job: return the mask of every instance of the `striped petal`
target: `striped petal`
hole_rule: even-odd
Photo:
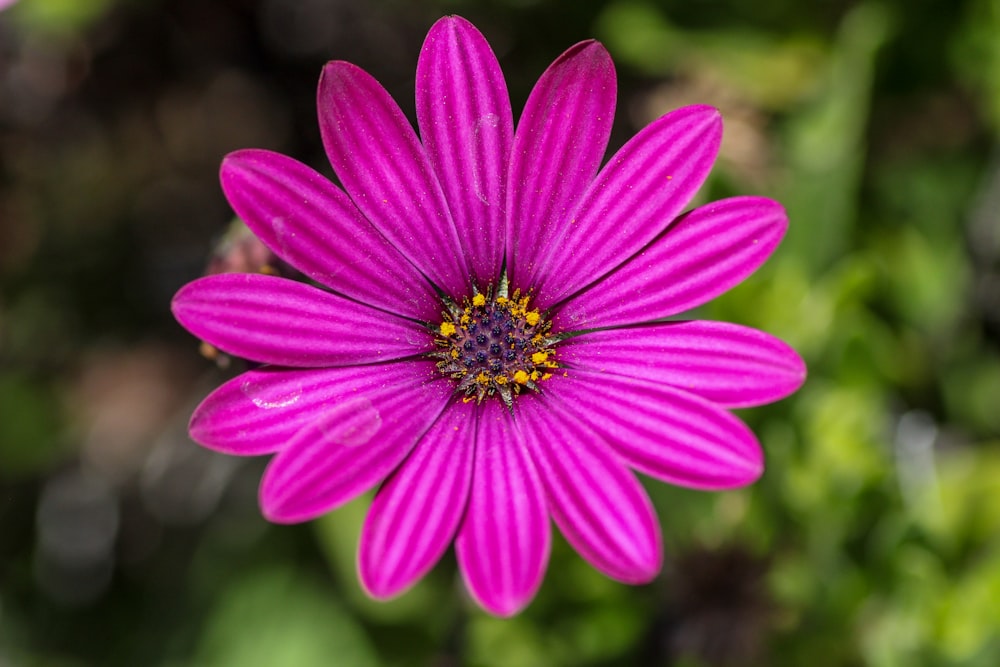
[[[647,583],[657,575],[662,565],[663,556],[658,521],[648,496],[633,474],[625,467],[611,449],[595,440],[593,431],[560,404],[524,397],[518,401],[518,418],[524,421],[523,431],[534,462],[544,482],[550,510],[556,523],[571,545],[593,566],[611,578],[630,584]]]
[[[689,106],[671,112],[644,128],[613,156],[583,197],[573,215],[561,225],[558,233],[535,250],[537,269],[532,283],[538,291],[538,306],[545,307],[554,304],[604,275],[641,249],[666,228],[688,203],[706,179],[717,155],[722,135],[722,121],[717,109],[705,106]]]
[[[439,287],[453,297],[467,295],[470,271],[440,186],[424,151],[407,119],[386,90],[367,73],[350,63],[335,61],[325,65],[319,84],[318,103],[321,136],[333,169],[355,204],[385,237]]]
[[[465,510],[472,478],[472,468],[475,446],[476,404],[459,402],[449,407],[399,468],[378,491],[368,514],[360,538],[358,567],[361,583],[373,597],[386,598],[400,594],[429,571],[450,545]]]
[[[370,223],[344,193],[318,172],[291,158],[265,150],[241,150],[226,156],[219,173],[222,187],[233,209],[261,241],[280,257],[312,279],[348,297],[384,310],[417,319],[430,320],[437,316],[439,304],[429,282]]]
[[[503,252],[507,169],[513,132],[513,120],[506,84],[497,59],[484,37],[471,23],[457,16],[441,18],[429,31],[417,66],[416,111],[422,142],[443,189],[475,279],[483,289],[500,274]]]
[[[508,196],[507,264],[513,285],[534,286],[538,273],[535,258],[540,249],[548,247],[564,225],[592,181],[604,156],[613,121],[616,97],[616,76],[613,63],[605,48],[598,42],[584,41],[568,49],[543,73],[530,95],[515,132],[510,168]]]
[[[450,389],[447,382],[427,383],[440,375],[431,361],[408,361],[368,366],[295,370],[267,367],[246,372],[227,382],[214,391],[195,409],[189,428],[191,437],[201,445],[220,452],[237,455],[255,455],[271,453],[284,449],[296,434],[308,425],[318,423],[331,408],[357,395],[365,396],[375,406],[381,405],[406,388],[427,385],[422,391],[432,398],[443,386]]]
[[[441,414],[451,394],[452,386],[448,381],[423,382],[412,376],[423,373],[424,362],[403,362],[400,366],[412,366],[406,382],[372,387],[372,379],[384,373],[380,370],[366,375],[353,387],[341,386],[337,395],[277,453],[266,468],[259,491],[260,504],[265,518],[276,523],[295,523],[309,520],[334,509],[375,486],[395,469]]]
[[[787,228],[787,217],[782,206],[773,200],[757,197],[738,197],[710,203],[685,214],[647,247],[616,270],[559,307],[556,324],[564,330],[617,326],[665,318],[705,303],[740,283],[763,263],[777,247]]]
[[[644,379],[574,369],[551,379],[547,388],[547,399],[564,402],[566,410],[591,426],[596,435],[609,443],[630,467],[666,482],[690,488],[717,490],[739,487],[755,481],[763,471],[763,457],[755,436],[740,420],[715,404],[689,393]]]
[[[460,568],[469,591],[481,606],[497,616],[511,616],[529,603],[540,585],[548,561],[551,537],[541,482],[522,440],[523,435],[498,400],[488,400],[481,404],[471,493],[465,517],[456,540],[456,552]]]
[[[401,358],[429,351],[433,346],[432,339],[424,329],[411,322],[292,280],[257,274],[222,274],[207,277],[188,283],[173,297],[172,310],[178,321],[196,336],[233,355],[262,363],[307,367],[355,365]]]
[[[784,342],[758,330],[722,322],[686,321],[601,330],[570,338],[559,346],[559,359],[565,365],[600,373],[610,373],[667,384],[695,394],[726,407],[751,407],[776,401],[796,391],[804,383],[806,368],[800,357]]]

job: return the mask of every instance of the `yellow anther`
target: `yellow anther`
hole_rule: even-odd
[[[463,402],[481,401],[496,396],[509,408],[514,398],[528,389],[538,391],[537,381],[551,378],[553,370],[560,365],[556,358],[561,359],[552,348],[557,338],[549,338],[552,324],[545,319],[542,309],[530,306],[533,297],[516,289],[508,293],[505,281],[498,289],[491,285],[483,293],[473,292],[457,307],[451,302],[444,302],[449,310],[442,313],[435,342],[438,349],[427,355],[437,359],[437,368],[442,374],[456,381],[465,394]],[[486,339],[491,337],[488,363],[485,349],[471,356],[463,352],[465,346],[486,348]],[[473,336],[472,330],[478,334],[480,326],[486,326],[481,335]]]

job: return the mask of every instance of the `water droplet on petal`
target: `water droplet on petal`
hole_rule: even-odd
[[[241,386],[241,390],[258,408],[266,409],[283,408],[296,403],[301,396],[302,391],[300,384],[290,385],[286,383],[273,385],[248,379]]]
[[[373,436],[381,429],[382,423],[381,415],[369,399],[363,396],[358,396],[347,400],[327,411],[319,418],[318,426],[324,435],[324,440],[329,443],[352,447],[360,446],[370,441]]]
[[[283,217],[275,217],[270,221],[275,234],[275,237],[282,252],[282,255],[286,257],[289,255],[289,245],[288,243],[290,232]]]

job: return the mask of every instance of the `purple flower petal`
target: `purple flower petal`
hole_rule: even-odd
[[[737,197],[707,204],[684,215],[640,253],[613,272],[559,307],[556,326],[562,330],[617,326],[664,318],[705,303],[738,284],[757,269],[770,255],[783,237],[788,223],[784,209],[775,201],[758,197]]]
[[[383,235],[439,287],[453,297],[469,294],[469,268],[440,186],[426,155],[407,119],[386,90],[367,73],[350,63],[335,61],[325,65],[319,84],[318,103],[321,136],[333,169],[356,205]]]
[[[354,299],[388,311],[423,320],[435,319],[440,307],[430,284],[370,223],[344,193],[318,172],[289,157],[263,150],[243,150],[227,155],[220,170],[222,187],[232,207],[263,243],[284,260],[318,282]]]
[[[613,121],[616,96],[616,75],[610,56],[600,43],[586,40],[568,49],[545,71],[531,92],[515,132],[511,161],[508,195],[507,262],[512,284],[525,288],[533,286],[538,275],[537,256],[558,235],[595,176],[606,149]]]
[[[260,504],[266,519],[278,523],[292,523],[310,520],[337,507],[373,487],[393,471],[423,436],[442,412],[451,396],[452,386],[446,381],[428,382],[426,362],[404,362],[367,367],[353,385],[341,385],[322,410],[314,411],[313,420],[302,428],[275,456],[266,468],[260,487]],[[386,369],[394,365],[407,367],[397,371],[391,384],[386,382]]]
[[[571,545],[596,568],[608,576],[626,583],[639,584],[652,580],[661,569],[663,556],[658,521],[648,496],[638,481],[609,448],[595,440],[593,431],[559,404],[523,396],[517,403],[517,416],[527,427],[523,429],[534,462],[543,480],[553,518]]]
[[[430,570],[451,543],[465,510],[471,483],[475,448],[476,404],[459,402],[449,407],[414,449],[407,459],[380,489],[374,500],[364,525],[359,544],[358,568],[363,587],[376,598],[388,598],[401,593]]]
[[[386,364],[371,366],[294,370],[266,367],[241,374],[216,389],[195,409],[189,428],[191,437],[200,444],[214,450],[235,455],[258,455],[280,451],[302,428],[318,422],[331,407],[356,395],[363,395],[377,407],[397,393],[413,386],[419,387],[441,376],[431,361]],[[452,389],[447,381],[438,381],[423,390],[429,393]]]
[[[504,77],[493,51],[479,31],[463,18],[450,16],[439,20],[428,33],[417,67],[416,108],[422,142],[443,189],[476,281],[483,288],[499,275],[503,258],[506,182],[513,130],[511,106]]]
[[[433,347],[432,336],[425,330],[411,322],[295,281],[263,275],[237,273],[209,276],[187,284],[174,297],[172,307],[175,317],[194,335],[231,354],[262,363],[307,367],[353,365],[396,359],[430,351]]]
[[[571,218],[559,225],[559,232],[535,250],[536,271],[530,284],[538,290],[538,306],[547,307],[603,276],[642,248],[666,228],[688,203],[706,179],[718,152],[722,134],[722,121],[717,109],[705,106],[689,106],[671,112],[646,127],[613,156],[583,197]]]
[[[470,593],[485,609],[499,616],[510,616],[522,609],[532,598],[540,585],[548,561],[551,537],[541,482],[523,442],[523,435],[499,400],[487,400],[480,405],[472,489],[465,517],[456,540],[456,552],[459,565]]]
[[[761,331],[728,323],[704,321],[688,321],[601,330],[570,338],[559,346],[559,360],[566,365],[601,373],[611,373],[668,384],[695,394],[726,407],[750,407],[776,401],[796,391],[804,381],[807,369],[801,359],[787,344]]]
[[[740,487],[755,481],[763,471],[763,457],[755,436],[739,419],[715,404],[689,393],[644,379],[573,369],[550,380],[546,399],[552,401],[563,401],[569,411],[594,428],[595,435],[606,440],[628,465],[639,471],[671,484],[698,489],[716,490]]]

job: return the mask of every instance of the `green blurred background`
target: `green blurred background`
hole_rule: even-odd
[[[577,665],[983,666],[1000,662],[1000,0],[760,0],[417,0],[23,0],[0,16],[0,667],[49,666]],[[714,103],[723,113],[727,129],[721,157],[702,200],[740,193],[771,195],[788,206],[792,229],[772,260],[747,282],[696,314],[760,327],[790,341],[806,359],[811,374],[801,392],[776,405],[740,413],[759,434],[769,459],[764,479],[747,490],[713,495],[648,484],[663,526],[668,561],[660,579],[635,589],[603,579],[557,538],[547,579],[534,603],[514,620],[491,619],[466,598],[450,554],[414,591],[389,604],[367,601],[355,580],[354,549],[367,498],[304,527],[271,527],[259,517],[254,494],[264,462],[216,456],[191,444],[184,431],[193,404],[239,367],[209,363],[168,314],[169,297],[181,284],[201,274],[232,215],[217,185],[217,165],[225,152],[246,146],[279,149],[328,172],[315,124],[315,86],[322,63],[333,58],[355,61],[380,78],[412,117],[413,73],[423,34],[445,12],[465,15],[487,34],[506,72],[516,111],[544,67],[570,44],[592,36],[604,41],[617,63],[621,91],[612,149],[660,113],[687,103]]]

